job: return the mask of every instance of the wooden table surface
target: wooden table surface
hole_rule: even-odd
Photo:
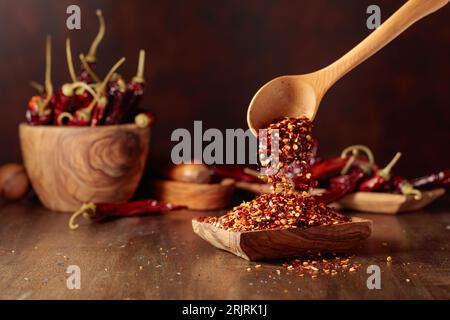
[[[48,211],[37,204],[13,203],[0,205],[0,299],[7,299],[423,299],[450,299],[450,201],[445,197],[423,211],[394,216],[366,214],[353,214],[373,220],[373,234],[355,253],[353,260],[363,264],[359,272],[342,274],[332,277],[324,276],[314,279],[299,276],[289,272],[281,266],[283,261],[263,263],[261,268],[253,268],[257,263],[249,262],[214,248],[194,234],[191,227],[191,219],[204,213],[185,211],[175,212],[142,218],[129,218],[96,225],[84,220],[79,230],[71,231],[67,228],[68,215]],[[66,285],[66,268],[70,265],[78,265],[81,271],[81,290],[69,290]],[[376,264],[381,268],[381,290],[369,290],[366,285],[367,278],[366,267]],[[394,262],[389,266],[386,261],[387,256],[392,256]]]

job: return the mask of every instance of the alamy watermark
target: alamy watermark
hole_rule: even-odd
[[[269,160],[269,165],[263,169],[262,174],[270,174],[278,163],[279,157],[279,141],[278,130],[272,130],[270,134],[270,148],[268,148],[268,138],[266,129],[259,130],[258,134],[258,138],[254,136],[250,129],[244,130],[240,128],[236,129],[225,129],[225,133],[216,128],[210,128],[204,131],[202,121],[194,121],[193,134],[187,129],[183,128],[175,129],[171,135],[171,141],[178,143],[172,148],[171,155],[171,159],[173,164],[191,163],[212,165],[215,164],[236,164],[257,165],[259,157],[263,156]]]

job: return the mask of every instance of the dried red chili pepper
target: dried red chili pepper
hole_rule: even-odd
[[[44,99],[40,96],[32,96],[28,104],[25,116],[27,123],[31,125],[43,125],[50,124],[52,120],[52,109],[47,109],[43,111],[39,111],[44,107],[42,107],[45,103]]]
[[[122,103],[122,113],[121,117],[120,122],[131,122],[135,115],[135,111],[138,107],[143,95],[145,86],[144,72],[145,60],[145,51],[141,49],[139,53],[139,59],[137,73],[135,77],[133,77],[132,81],[127,85],[127,89]]]
[[[436,173],[430,174],[417,178],[413,179],[410,181],[413,187],[421,189],[426,189],[441,188],[441,187],[445,188],[449,188],[450,186],[450,169],[445,169],[447,170],[443,170]]]
[[[108,105],[106,109],[105,115],[106,115],[105,119],[104,124],[108,125],[119,124],[121,120],[123,112],[122,107],[123,99],[125,95],[126,85],[122,77],[118,74],[114,74],[109,84],[108,88]]]
[[[325,160],[315,163],[311,166],[311,172],[314,179],[326,179],[334,175],[339,174],[346,164],[349,158],[346,157],[337,157]]]
[[[404,195],[410,195],[414,196],[415,199],[420,199],[422,195],[420,191],[421,190],[416,189],[408,180],[404,178],[399,176],[395,176],[392,180],[393,185],[397,191]]]
[[[366,177],[366,173],[362,169],[358,168],[353,168],[349,173],[331,178],[330,181],[329,186],[326,192],[320,195],[314,197],[320,202],[326,204],[332,203],[337,201],[341,199],[346,195],[354,191],[357,187],[360,182]]]
[[[391,171],[393,167],[401,157],[401,153],[397,151],[397,153],[387,166],[382,169],[377,171],[374,175],[362,182],[358,189],[361,191],[370,192],[380,190],[385,182],[389,181],[391,178]]]
[[[78,119],[74,119],[71,113],[71,109],[76,106],[74,104],[80,101],[80,95],[76,93],[81,89],[83,89],[82,95],[88,96],[88,101],[92,101],[96,94],[90,86],[83,82],[77,82],[69,83],[63,85],[59,91],[56,97],[55,108],[54,121],[56,125],[64,125],[66,124],[74,126],[78,126],[87,125],[86,121],[82,122]]]
[[[70,218],[69,223],[69,228],[73,230],[77,229],[80,226],[74,222],[80,215],[93,221],[98,222],[123,217],[128,217],[142,215],[148,213],[163,212],[184,209],[188,208],[185,206],[177,205],[173,205],[169,203],[160,202],[156,200],[146,199],[144,200],[139,200],[131,202],[121,203],[100,203],[96,204],[92,203],[83,204],[80,209],[75,212]]]

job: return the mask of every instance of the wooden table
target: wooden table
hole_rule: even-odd
[[[450,299],[450,202],[447,197],[428,207],[426,211],[411,213],[395,216],[356,214],[373,220],[373,235],[357,250],[353,260],[362,263],[362,267],[358,272],[341,274],[333,277],[321,276],[317,279],[303,278],[289,272],[281,266],[282,261],[263,263],[261,268],[253,268],[257,263],[249,262],[214,248],[193,233],[191,227],[191,218],[205,213],[183,211],[142,218],[129,218],[96,225],[84,220],[78,230],[70,231],[67,226],[68,215],[49,211],[36,204],[25,203],[5,204],[0,206],[0,299],[7,299],[356,299]],[[366,267],[376,264],[381,268],[381,290],[369,290],[366,285],[367,278]],[[66,285],[66,268],[70,265],[78,265],[81,271],[81,289],[69,290]],[[389,266],[386,261],[387,256],[392,256],[394,262]]]

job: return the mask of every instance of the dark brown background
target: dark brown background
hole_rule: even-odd
[[[325,0],[283,1],[206,1],[62,1],[0,0],[0,86],[1,90],[0,143],[0,163],[21,160],[16,127],[23,119],[27,101],[34,92],[27,84],[30,79],[43,81],[45,34],[52,33],[54,50],[54,83],[60,83],[69,80],[64,53],[64,38],[71,36],[73,53],[85,52],[97,30],[96,8],[103,9],[107,24],[107,35],[99,50],[100,75],[121,56],[129,58],[122,72],[128,79],[135,72],[138,48],[145,48],[149,54],[146,77],[149,84],[144,103],[155,111],[161,121],[155,126],[152,141],[152,155],[170,156],[170,132],[179,127],[193,128],[193,120],[203,120],[205,128],[246,128],[245,111],[252,96],[261,85],[277,75],[306,73],[327,65],[350,49],[370,32],[366,27],[366,7],[374,1]],[[380,52],[337,83],[323,100],[315,124],[323,155],[333,155],[349,144],[362,143],[372,147],[381,163],[387,162],[397,150],[405,153],[398,170],[410,176],[445,167],[449,164],[449,131],[450,107],[448,91],[450,64],[448,7],[417,24]],[[82,31],[70,31],[65,28],[66,8],[70,4],[79,4],[82,11]],[[391,15],[404,1],[379,0],[383,20]]]

